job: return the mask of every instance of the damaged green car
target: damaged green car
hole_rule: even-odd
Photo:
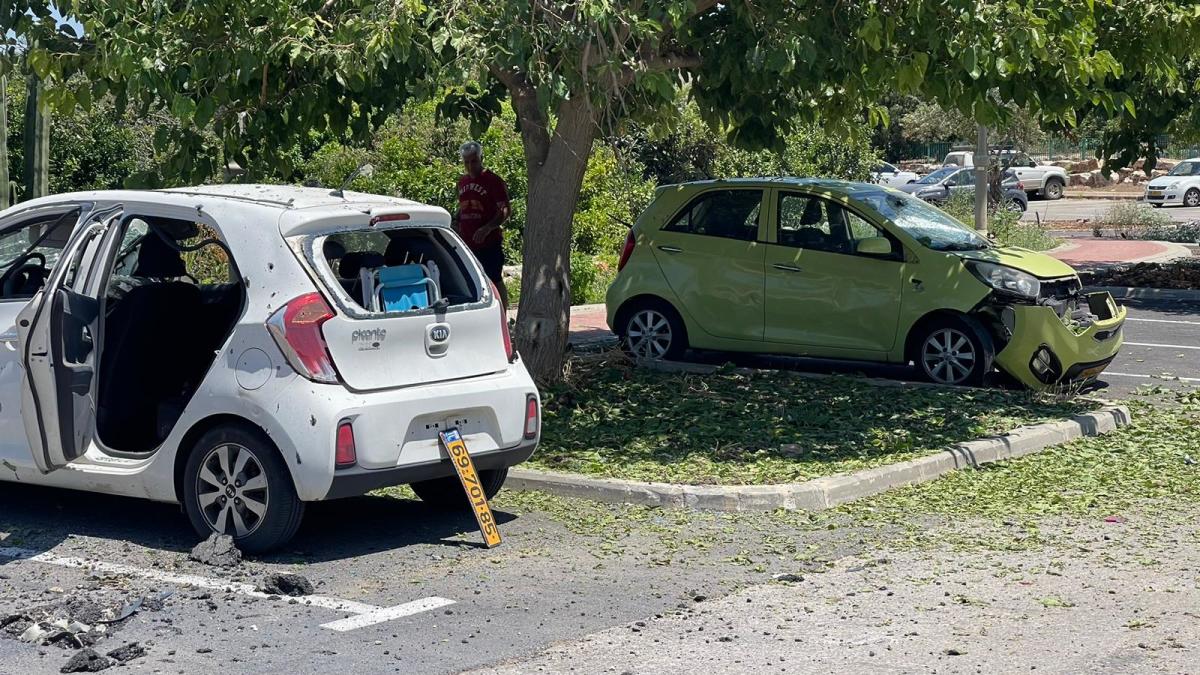
[[[777,178],[709,181],[663,186],[632,228],[620,258],[619,273],[607,296],[608,322],[628,352],[637,358],[671,359],[690,348],[913,364],[926,379],[943,384],[979,384],[998,368],[1028,387],[1039,389],[1094,380],[1119,352],[1126,313],[1107,293],[1084,293],[1075,270],[1050,256],[1017,247],[1000,247],[939,209],[907,194],[877,185],[813,179]]]

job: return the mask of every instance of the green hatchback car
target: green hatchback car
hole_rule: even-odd
[[[919,199],[887,187],[830,180],[769,178],[708,181],[659,187],[654,200],[632,227],[620,258],[619,272],[607,295],[607,321],[628,352],[637,358],[672,359],[688,348],[782,354],[915,365],[924,378],[943,384],[978,384],[997,367],[1028,387],[1039,389],[1096,378],[1119,352],[1126,311],[1107,293],[1085,293],[1073,268],[1047,255],[1018,247],[999,247],[949,215]]]

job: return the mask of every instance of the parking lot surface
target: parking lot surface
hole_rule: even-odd
[[[1068,197],[1057,201],[1039,200],[1031,201],[1022,219],[1029,221],[1053,221],[1098,220],[1111,209],[1114,204],[1121,203],[1117,200],[1072,198]],[[1200,219],[1200,208],[1190,208],[1178,206],[1168,206],[1157,210],[1178,222],[1187,222]],[[1131,197],[1130,202],[1134,202],[1137,197]],[[1146,204],[1147,209],[1154,208]]]

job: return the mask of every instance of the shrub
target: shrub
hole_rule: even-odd
[[[1143,235],[1153,232],[1165,231],[1172,228],[1175,224],[1171,217],[1146,205],[1133,202],[1117,202],[1109,208],[1100,220],[1100,227],[1110,229],[1117,235],[1129,238],[1141,239],[1152,238]]]
[[[1018,246],[1037,251],[1045,251],[1057,247],[1062,241],[1050,235],[1039,225],[1021,221],[1019,213],[1002,209],[990,209],[989,214],[989,232],[998,244],[1005,246]],[[940,208],[965,224],[971,225],[974,221],[974,194],[959,192],[953,194]]]

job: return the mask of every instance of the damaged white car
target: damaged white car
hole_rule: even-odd
[[[114,191],[68,194],[34,200],[0,213],[0,479],[181,503],[197,533],[226,532],[246,551],[264,551],[288,541],[299,526],[306,502],[356,495],[384,486],[411,483],[419,497],[443,505],[467,504],[464,492],[439,441],[439,432],[456,427],[468,444],[488,497],[500,490],[509,467],[530,457],[540,437],[540,405],[537,389],[511,345],[503,305],[441,208],[375,195],[282,186],[228,185],[164,191]]]

